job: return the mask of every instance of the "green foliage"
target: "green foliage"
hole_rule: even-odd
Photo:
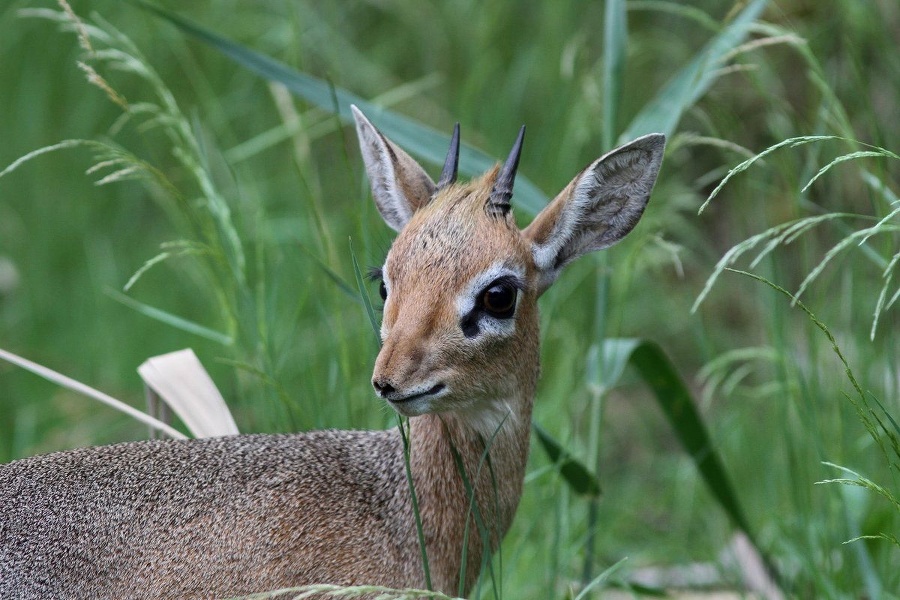
[[[791,243],[817,225],[833,219],[874,220],[874,225],[847,234],[828,251],[817,265],[810,270],[800,285],[794,297],[798,298],[823,272],[828,264],[839,254],[853,245],[864,246],[871,237],[877,234],[887,235],[895,239],[900,231],[900,207],[893,192],[879,185],[879,190],[890,199],[886,207],[889,212],[880,218],[865,215],[834,212],[800,219],[777,225],[740,243],[727,252],[719,262],[694,304],[694,311],[706,296],[723,270],[762,241],[767,242],[750,265],[755,266],[778,246]],[[800,190],[800,194],[806,193],[815,182],[838,164],[865,158],[883,158],[900,161],[900,156],[886,149],[835,136],[808,136],[788,139],[772,146],[731,169],[700,208],[701,213],[733,176],[744,171],[762,158],[783,147],[797,147],[804,144],[834,140],[839,140],[854,146],[869,146],[872,150],[852,152],[838,156],[820,168]],[[874,340],[879,319],[884,310],[891,308],[900,296],[900,288],[892,292],[894,272],[900,261],[900,249],[887,258],[871,251],[865,255],[882,269],[883,284],[877,298],[870,334],[870,338]]]
[[[643,384],[666,370],[659,364],[632,370],[606,338],[650,338],[666,351],[705,427],[756,540],[785,576],[784,587],[793,597],[851,597],[900,588],[896,466],[892,466],[898,409],[897,156],[900,55],[896,51],[900,11],[892,0],[861,3],[612,1],[601,3],[277,3],[182,3],[160,0],[166,14],[195,24],[232,57],[281,84],[267,83],[129,3],[92,0],[75,9],[100,13],[80,25],[52,11],[36,10],[64,26],[67,34],[52,35],[45,20],[19,17],[20,0],[1,11],[0,138],[0,345],[127,400],[141,403],[134,367],[148,356],[191,345],[211,370],[245,432],[394,425],[371,397],[372,325],[359,293],[361,265],[381,262],[392,237],[373,210],[355,143],[336,116],[350,99],[371,99],[375,122],[425,161],[440,164],[453,121],[463,124],[462,172],[477,172],[507,151],[511,134],[525,121],[530,132],[519,170],[535,187],[517,184],[515,205],[527,215],[614,141],[651,128],[671,132],[664,170],[644,220],[627,241],[597,259],[579,261],[543,298],[543,372],[534,416],[583,475],[602,474],[603,496],[587,499],[559,480],[556,461],[533,451],[520,510],[494,571],[503,597],[585,597],[609,585],[626,587],[643,566],[715,560],[731,535],[732,523],[679,434]],[[18,370],[0,366],[0,458],[146,436],[144,428]],[[843,395],[848,380],[821,331],[772,288],[721,275],[743,259],[760,276],[798,294],[830,329],[861,391]],[[813,484],[835,476],[825,463],[844,465],[843,486]],[[696,211],[724,177],[729,182],[700,216]],[[725,568],[726,585],[739,586],[739,574]],[[752,168],[728,169],[753,156]]]
[[[900,472],[900,426],[893,417],[877,399],[873,398],[879,410],[875,410],[871,405],[834,337],[826,326],[801,302],[787,291],[762,277],[746,272],[728,269],[761,281],[791,299],[792,303],[797,305],[826,337],[843,366],[847,378],[855,390],[855,396],[847,395],[868,433],[880,448],[887,464],[894,473]],[[888,488],[881,486],[851,470],[825,461],[826,465],[840,469],[854,476],[850,478],[825,480],[817,483],[839,483],[845,485],[855,485],[872,491],[886,499],[900,514],[900,502]],[[874,536],[857,536],[853,541],[865,538],[881,538],[892,542],[900,548],[896,535],[889,533],[881,532]]]

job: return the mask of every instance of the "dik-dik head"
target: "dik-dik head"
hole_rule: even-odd
[[[456,183],[459,139],[457,126],[443,171],[437,185],[411,157],[384,136],[354,107],[358,136],[375,202],[385,222],[399,233],[380,272],[384,307],[381,334],[383,345],[376,362],[372,382],[376,392],[402,414],[412,416],[453,410],[481,420],[490,415],[504,416],[516,398],[532,395],[539,367],[537,298],[552,284],[565,265],[585,253],[611,246],[630,232],[642,216],[660,167],[666,138],[660,134],[646,135],[597,159],[580,172],[523,231],[517,227],[509,205],[524,135],[523,127],[506,163],[465,184]]]

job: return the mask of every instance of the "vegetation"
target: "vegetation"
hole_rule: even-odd
[[[135,367],[148,357],[190,345],[205,362],[246,432],[396,426],[396,420],[371,394],[369,378],[377,344],[357,283],[358,265],[380,265],[393,237],[372,206],[353,134],[335,113],[349,93],[390,109],[383,123],[406,133],[422,160],[443,159],[443,137],[458,119],[465,143],[462,169],[471,173],[505,152],[521,122],[529,127],[520,173],[535,186],[517,186],[518,216],[526,223],[546,190],[559,189],[576,169],[623,139],[654,129],[671,134],[665,163],[647,214],[629,239],[603,255],[574,264],[541,302],[544,319],[543,372],[534,416],[539,425],[520,511],[492,571],[477,593],[486,598],[574,597],[588,582],[644,593],[643,567],[716,562],[721,585],[741,588],[739,569],[719,558],[737,527],[745,527],[777,570],[786,593],[802,598],[893,597],[900,588],[900,365],[898,267],[900,263],[900,118],[900,7],[892,0],[851,3],[699,1],[687,4],[650,0],[565,3],[267,2],[180,3],[160,0],[158,5],[222,37],[223,45],[132,4],[105,0],[74,2],[82,27],[55,4],[12,0],[0,13],[0,286],[0,345],[140,407],[144,400]],[[0,461],[59,449],[146,437],[144,425],[9,365],[0,363]],[[653,395],[667,389],[697,408],[716,452],[712,471],[683,416]],[[285,64],[291,71],[253,70],[244,47]],[[573,472],[597,471],[603,492],[572,486]]]

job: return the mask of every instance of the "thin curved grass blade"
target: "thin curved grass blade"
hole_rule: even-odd
[[[862,158],[872,157],[879,158],[899,158],[897,155],[882,149],[875,151],[859,151],[839,156],[834,159],[818,171],[800,191],[801,193],[805,193],[813,184],[817,180],[826,173],[834,166],[841,163]]]
[[[628,3],[628,11],[652,11],[671,14],[690,21],[714,33],[718,33],[721,28],[721,24],[703,10],[699,8],[677,3],[673,1],[657,0],[633,0]]]
[[[877,299],[873,315],[873,320],[870,332],[870,340],[874,340],[881,314],[885,310],[890,308],[900,295],[900,287],[888,301],[887,296],[893,279],[894,271],[900,263],[900,252],[896,252],[893,256],[884,271],[882,275],[884,282]]]
[[[583,600],[589,597],[588,595],[601,584],[606,582],[613,574],[621,568],[628,559],[628,557],[624,557],[605,570],[586,585],[575,598],[574,600]]]
[[[838,478],[828,479],[816,482],[816,485],[838,483],[838,484],[861,487],[868,489],[880,495],[890,502],[897,510],[900,510],[900,500],[892,494],[890,490],[878,484],[855,471],[846,467],[826,461],[822,461],[825,466],[833,467],[853,477]]]
[[[425,538],[415,485],[412,475],[410,458],[411,449],[409,437],[409,421],[398,413],[396,416],[399,430],[403,444],[405,473],[415,520],[418,543],[422,562],[423,573],[427,589],[431,590],[432,586],[430,573],[430,569]]]
[[[537,438],[548,457],[557,467],[560,474],[573,491],[580,495],[592,497],[600,496],[601,490],[598,477],[579,461],[546,431],[534,422],[532,426]]]
[[[87,385],[48,368],[7,351],[0,349],[0,359],[29,371],[50,382],[80,394],[99,401],[127,415],[144,424],[165,434],[174,439],[188,439],[184,434],[150,415]]]
[[[849,394],[844,394],[853,406],[867,431],[879,447],[888,463],[893,463],[888,447],[883,438],[886,437],[895,455],[900,457],[900,436],[895,435],[885,424],[880,414],[873,410],[869,404],[868,399],[852,370],[847,360],[830,330],[802,301],[796,300],[792,294],[780,286],[757,274],[729,268],[731,272],[749,277],[763,283],[791,300],[791,305],[796,307],[803,311],[816,327],[820,329],[827,338],[831,345],[833,350],[843,365],[845,374],[855,391],[858,399]]]
[[[715,499],[735,525],[744,532],[765,563],[770,564],[760,550],[727,471],[712,443],[704,423],[690,392],[666,354],[656,343],[640,339],[606,339],[603,354],[612,366],[605,374],[605,387],[613,387],[620,378],[626,363],[631,364],[653,392],[667,420],[684,448],[693,460],[702,478]],[[600,493],[598,478],[579,462],[536,423],[533,428],[542,446],[552,461],[560,465],[560,471],[568,485],[579,494],[594,496]]]
[[[143,275],[155,266],[171,258],[193,255],[210,254],[209,250],[202,244],[189,241],[181,241],[164,244],[164,250],[146,261],[129,279],[123,289],[126,293],[134,286]]]
[[[334,283],[336,287],[348,297],[355,301],[361,301],[365,305],[365,301],[360,297],[359,284],[355,289],[337,273],[323,262],[309,250],[302,245],[298,245],[320,270]],[[360,266],[356,264],[357,270]]]
[[[92,146],[98,144],[89,140],[77,139],[64,140],[55,144],[42,147],[32,151],[18,158],[0,171],[0,178],[12,172],[27,162],[42,155],[64,149],[80,146]]]
[[[350,244],[350,249],[351,257],[355,278],[358,288],[359,297],[365,306],[366,312],[376,340],[376,345],[379,349],[381,345],[380,329],[378,320],[376,316],[374,308],[369,297],[366,289],[363,275],[355,254],[351,239]]]
[[[784,147],[794,147],[815,142],[831,140],[846,140],[840,136],[822,135],[815,136],[803,136],[791,138],[782,141],[767,148],[761,152],[737,165],[731,169],[703,203],[698,210],[698,215],[702,213],[708,205],[718,194],[731,178],[740,173],[746,170],[755,163],[772,153]]]
[[[114,290],[106,290],[106,294],[115,300],[135,310],[141,314],[185,332],[199,336],[226,346],[234,345],[234,338],[230,336],[168,312],[148,305]]]

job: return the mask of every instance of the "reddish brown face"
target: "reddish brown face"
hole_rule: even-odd
[[[539,371],[537,298],[553,283],[565,265],[581,255],[613,245],[633,229],[646,206],[662,160],[665,138],[659,134],[644,136],[595,160],[576,176],[524,231],[517,230],[509,205],[523,141],[523,127],[504,165],[465,185],[451,185],[456,178],[458,135],[457,128],[438,186],[408,154],[387,139],[354,107],[358,136],[375,202],[386,223],[399,232],[382,271],[385,306],[381,333],[383,345],[376,362],[372,381],[376,392],[402,414],[411,416],[444,411],[465,411],[477,422],[488,424],[502,418],[509,399],[531,394]]]
[[[480,181],[469,186],[449,188],[415,214],[393,244],[382,272],[386,299],[382,327],[383,347],[376,362],[372,383],[377,393],[405,416],[453,410],[494,412],[490,404],[516,393],[521,378],[521,353],[536,329],[535,293],[530,249],[510,217],[489,216],[483,209],[485,195],[491,188]]]

